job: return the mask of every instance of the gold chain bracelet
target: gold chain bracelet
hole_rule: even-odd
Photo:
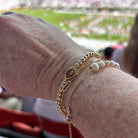
[[[74,79],[75,78],[85,69],[87,65],[86,64],[89,59],[93,57],[98,58],[98,59],[101,58],[99,54],[95,52],[90,53],[92,52],[88,53],[80,60],[75,64],[75,66],[70,67],[67,71],[63,82],[62,83],[58,92],[57,99],[57,107],[60,113],[67,118],[68,121],[67,114],[67,112],[63,104],[63,98],[64,94],[68,89]]]
[[[71,123],[72,118],[71,113],[71,109],[70,107],[71,103],[71,99],[74,92],[77,88],[81,82],[86,73],[90,70],[94,71],[92,72],[97,72],[101,69],[104,69],[106,67],[113,67],[119,69],[119,64],[113,61],[105,61],[101,60],[101,58],[99,54],[95,52],[94,52],[86,54],[81,60],[79,60],[75,65],[75,66],[70,67],[67,71],[63,82],[62,83],[58,92],[57,99],[57,107],[60,113],[67,119],[69,126],[69,130],[70,138],[72,138]],[[65,108],[63,104],[64,94],[68,89],[72,82],[83,70],[85,70],[84,72],[79,79],[70,92],[70,94],[67,103],[67,107]],[[97,60],[91,60],[89,59],[93,57],[97,58],[95,59]]]

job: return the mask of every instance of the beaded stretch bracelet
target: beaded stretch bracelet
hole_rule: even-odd
[[[58,92],[57,99],[57,107],[59,111],[63,116],[67,117],[67,112],[63,104],[63,100],[64,94],[68,89],[74,79],[75,78],[85,69],[88,63],[86,62],[89,61],[90,58],[94,57],[98,59],[100,59],[101,58],[99,54],[95,52],[90,53],[92,52],[88,53],[80,60],[75,64],[75,66],[70,67],[67,71],[63,82],[62,83]]]

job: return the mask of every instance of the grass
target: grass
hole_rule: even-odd
[[[119,24],[120,20],[121,19],[116,18],[112,18],[108,19],[110,18],[106,18],[102,20],[99,24],[99,25],[104,26],[110,25],[115,26]]]
[[[86,15],[85,14],[65,13],[60,13],[52,11],[43,10],[37,9],[33,10],[27,9],[17,9],[19,10],[14,10],[15,12],[29,15],[36,17],[42,18],[43,19],[50,23],[54,24],[55,25],[60,28],[60,24],[59,26],[60,22],[61,22],[65,20],[71,20],[79,18],[82,16]]]
[[[132,25],[134,21],[134,18],[129,18],[127,22],[122,26],[126,29],[127,29],[127,27]]]
[[[87,19],[85,20],[80,22],[77,27],[82,27],[83,25],[83,27],[87,26],[89,22],[92,22],[90,21],[94,20],[100,16],[94,15],[89,19]]]

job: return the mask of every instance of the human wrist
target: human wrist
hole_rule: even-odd
[[[86,85],[82,85],[82,82],[86,80],[87,82],[88,80],[88,78],[92,75],[99,72],[101,70],[102,70],[107,67],[119,68],[119,64],[113,61],[103,61],[100,56],[100,55],[94,52],[90,53],[88,53],[84,56],[75,64],[70,67],[66,72],[65,76],[60,85],[57,96],[57,107],[59,111],[67,120],[69,125],[70,135],[71,137],[72,135],[71,128],[71,124],[72,122],[77,128],[78,126],[78,122],[76,126],[76,118],[74,114],[74,113],[77,114],[78,117],[79,113],[77,110],[75,111],[73,106],[75,106],[74,104],[75,102],[78,106],[81,101],[78,100],[82,99],[83,95],[80,98],[79,95],[81,94],[78,94],[83,92],[84,95],[85,90],[82,91],[83,88],[85,88],[91,91],[91,90],[86,87]],[[74,94],[76,95],[77,92],[77,98],[74,103]],[[81,87],[80,91],[77,91],[78,86],[79,87]],[[87,102],[82,105],[84,108],[84,106]],[[87,73],[89,74],[87,77]],[[75,120],[75,124],[74,122]],[[91,73],[93,74],[90,74]],[[87,109],[87,106],[86,107]]]
[[[56,73],[54,78],[53,79],[52,88],[51,92],[52,90],[52,97],[50,97],[54,100],[56,100],[58,91],[61,84],[65,76],[66,72],[68,69],[68,68],[72,66],[85,55],[88,51],[89,50],[84,49],[79,47],[77,50],[74,50],[64,51],[63,55],[65,55],[61,60],[60,58],[60,63],[59,63],[60,65],[58,69],[60,71]]]
[[[65,73],[69,67],[76,63],[80,58],[84,56],[84,54],[88,52],[87,50],[82,47],[78,46],[77,44],[73,43],[73,45],[69,46],[72,48],[68,49],[65,49],[60,51],[53,51],[52,56],[54,57],[47,59],[45,59],[43,64],[40,70],[40,72],[37,81],[38,89],[40,97],[43,98],[56,101],[56,98],[59,87],[65,75]]]
[[[60,89],[58,90],[57,99],[57,106],[62,115],[64,116],[69,120],[71,119],[70,108],[70,104],[72,96],[75,90],[83,79],[83,78],[86,74],[88,71],[88,70],[92,69],[93,71],[97,71],[101,68],[99,67],[103,68],[105,66],[105,62],[101,61],[101,58],[99,54],[94,52],[90,52],[86,54],[73,65],[67,69],[64,79],[60,85]],[[66,94],[66,97],[70,97],[67,99],[65,97]],[[77,82],[76,82],[75,80],[77,80]],[[74,80],[75,81],[75,85],[74,82]],[[71,86],[71,91],[70,89]],[[96,68],[95,66],[96,64]]]

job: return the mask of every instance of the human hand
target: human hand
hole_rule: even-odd
[[[46,98],[50,99],[54,99],[61,81],[63,80],[65,71],[73,61],[74,64],[78,58],[87,52],[81,48],[62,32],[61,30],[47,22],[41,19],[21,14],[13,13],[9,14],[1,15],[0,18],[0,60],[0,66],[1,64],[0,73],[0,85],[4,87],[8,91],[23,95],[30,96]]]

